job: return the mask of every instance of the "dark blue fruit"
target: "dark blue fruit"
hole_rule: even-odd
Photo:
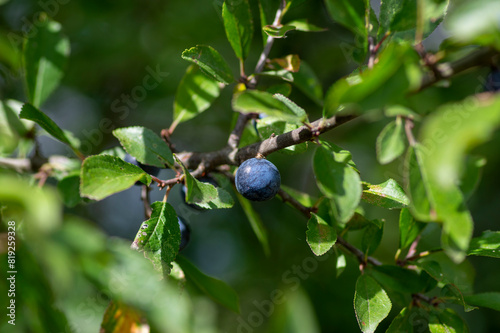
[[[182,218],[178,216],[178,221],[181,234],[181,240],[179,248],[179,251],[181,251],[186,247],[189,242],[190,238],[190,233],[191,231],[189,226]]]
[[[242,163],[236,172],[235,183],[237,191],[246,198],[253,201],[264,201],[269,200],[275,196],[279,189],[281,180],[279,171],[274,164],[265,159],[252,158]]]
[[[181,190],[181,195],[183,200],[185,204],[194,209],[200,211],[204,211],[208,209],[200,207],[198,205],[194,204],[187,203],[186,201],[187,187],[184,185],[182,185]],[[204,183],[208,183],[216,187],[220,186],[219,185],[216,180],[211,177],[207,176],[206,176],[198,178],[200,179],[197,180]]]
[[[491,92],[495,92],[500,91],[500,70],[496,69],[495,69],[491,72],[490,72],[486,79],[485,86],[485,91]]]
[[[144,171],[149,174],[156,177],[159,174],[160,170],[158,167],[147,165],[145,165],[136,160],[137,159],[127,153],[124,158],[124,161],[130,163],[139,167]],[[144,184],[138,181],[134,184],[136,185],[142,185]]]

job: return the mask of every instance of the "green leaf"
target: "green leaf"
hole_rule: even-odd
[[[498,28],[498,13],[500,10],[500,4],[495,0],[478,0],[462,2],[458,6],[454,6],[453,10],[449,14],[446,21],[446,27],[455,41],[460,43],[495,47],[498,51],[500,48],[500,34]]]
[[[430,201],[435,211],[436,220],[443,222],[442,244],[447,254],[458,262],[464,259],[472,235],[473,223],[471,215],[466,207],[464,197],[457,185],[467,151],[480,144],[489,140],[495,129],[500,126],[500,96],[489,96],[481,99],[476,96],[471,96],[460,102],[445,104],[429,116],[421,129],[420,142],[425,143],[425,152],[422,156],[422,165],[427,175],[426,181],[428,188]]]
[[[298,19],[300,20],[295,20],[287,23],[287,25],[289,25],[294,26],[296,30],[300,31],[309,32],[319,32],[326,31],[326,29],[325,28],[321,28],[315,25],[309,23],[307,19]]]
[[[171,168],[174,164],[173,154],[167,144],[155,133],[149,129],[138,126],[131,127],[114,129],[113,134],[120,142],[124,149],[141,163],[151,165],[162,168],[164,168],[167,163]]]
[[[70,44],[68,39],[61,34],[61,25],[42,14],[38,20],[36,25],[31,28],[36,30],[30,32],[31,37],[26,40],[24,46],[23,60],[28,98],[31,104],[39,108],[49,96],[58,86],[64,74],[64,68],[70,52]]]
[[[420,115],[409,108],[401,105],[393,105],[386,107],[384,110],[384,115],[387,117],[394,117],[401,116],[412,119],[418,120],[422,119]]]
[[[408,248],[426,226],[426,223],[419,222],[414,219],[410,212],[406,207],[401,210],[399,221],[400,240],[399,247],[400,249],[404,249]]]
[[[368,69],[359,74],[346,78],[342,78],[332,85],[328,91],[326,96],[324,114],[325,117],[331,117],[338,111],[341,106],[353,108],[358,111],[363,112],[384,107],[390,104],[404,104],[406,94],[420,86],[422,73],[419,64],[420,58],[414,49],[408,44],[397,44],[393,43],[388,45],[379,56],[379,61],[372,69]]]
[[[371,277],[363,273],[357,280],[355,289],[354,306],[358,324],[362,332],[367,333],[373,333],[382,320],[387,317],[392,307],[392,304],[385,290]]]
[[[219,187],[215,187],[208,183],[201,182],[192,176],[184,165],[177,157],[174,157],[183,170],[185,178],[184,182],[187,189],[186,194],[186,203],[195,204],[201,208],[210,209],[230,208],[234,205],[234,201],[231,195],[223,189]]]
[[[346,225],[346,229],[347,228],[352,231],[359,230],[361,230],[373,224],[373,222],[369,220],[359,213],[357,212],[356,212]]]
[[[268,35],[274,38],[285,38],[286,33],[290,31],[295,30],[295,26],[287,24],[288,25],[282,25],[276,26],[268,25],[263,27],[264,32]]]
[[[210,46],[204,45],[197,45],[197,46],[184,50],[182,54],[182,58],[199,66],[204,73],[218,81],[225,84],[229,84],[233,82],[234,78],[231,70],[223,58],[215,49]]]
[[[273,95],[278,94],[280,94],[288,97],[291,94],[292,88],[291,84],[287,83],[283,83],[279,84],[276,84],[266,88],[265,91]]]
[[[413,0],[389,0],[381,2],[380,15],[380,24],[378,32],[379,39],[385,34],[391,34],[393,38],[400,39],[413,40],[418,23],[417,8],[417,1]],[[422,0],[422,6],[423,10],[422,15],[422,28],[423,38],[426,38],[442,22],[447,10],[449,2],[448,0]]]
[[[252,228],[252,229],[263,248],[265,254],[268,256],[270,255],[270,250],[268,238],[267,231],[259,215],[253,208],[250,201],[246,199],[238,193],[236,195],[245,214]]]
[[[165,202],[155,202],[151,205],[152,211],[150,219],[142,223],[136,236],[133,243],[133,248],[143,250],[146,257],[152,261],[157,271],[163,272],[166,276],[170,273],[171,263],[175,258],[179,250],[181,240],[181,236],[178,219],[174,208],[169,204]]]
[[[405,308],[396,316],[391,324],[385,333],[429,333],[428,327],[429,315],[428,311],[421,307],[415,306],[408,307],[410,308]]]
[[[464,170],[460,178],[459,184],[461,192],[462,192],[466,200],[469,199],[476,189],[479,184],[482,174],[483,167],[486,165],[486,159],[482,157],[470,155],[466,157],[465,166]]]
[[[455,184],[458,180],[467,151],[490,140],[494,132],[500,125],[500,96],[491,95],[487,98],[480,98],[476,96],[471,96],[460,102],[445,104],[429,116],[423,125],[420,135],[420,140],[427,155],[425,159],[427,169],[431,180],[435,181],[437,185],[446,188]]]
[[[265,46],[267,41],[268,37],[262,28],[267,25],[272,24],[275,18],[276,11],[279,9],[280,3],[276,1],[272,0],[259,0],[259,8],[261,31],[263,46]]]
[[[306,207],[312,207],[318,200],[318,198],[314,197],[307,193],[301,192],[292,188],[282,184],[281,187],[282,190]]]
[[[431,260],[427,261],[417,262],[417,265],[424,270],[432,277],[438,282],[442,282],[446,284],[450,283],[448,279],[444,275],[441,268],[440,264],[436,261]]]
[[[414,325],[413,326],[409,319],[409,314],[410,310],[406,307],[401,310],[401,311],[393,320],[387,330],[386,333],[399,333],[404,332],[409,333],[413,333],[413,329]]]
[[[6,174],[0,174],[0,201],[3,205],[8,204],[10,208],[18,209],[22,214],[26,228],[22,229],[30,236],[39,237],[44,237],[43,235],[59,228],[62,221],[61,210],[57,194],[47,187],[41,188],[31,185],[26,181],[19,177]],[[5,218],[7,213],[5,210],[1,213]]]
[[[101,200],[113,194],[124,190],[134,185],[136,181],[140,181],[147,185],[151,183],[151,177],[141,169],[136,166],[126,162],[119,158],[107,155],[98,155],[88,157],[83,161],[80,177],[81,181],[80,188],[80,192],[81,196],[96,200]]]
[[[236,57],[242,60],[246,59],[250,50],[251,43],[253,35],[253,22],[252,15],[248,1],[249,0],[225,0],[223,6],[222,15],[227,38],[231,45],[236,55]]]
[[[389,179],[383,183],[378,185],[366,184],[363,190],[362,199],[364,201],[374,205],[389,209],[396,209],[403,208],[409,205],[409,200],[402,188],[394,179]]]
[[[66,144],[79,156],[82,154],[78,151],[78,147],[75,143],[75,140],[65,132],[50,118],[41,111],[36,108],[30,104],[25,103],[23,106],[19,116],[21,118],[30,120],[35,122],[54,138]]]
[[[348,164],[350,161],[350,155],[337,152],[330,147],[323,145],[316,150],[313,162],[313,166],[317,184],[322,193],[329,198],[333,200],[334,215],[339,222],[346,223],[353,216],[361,198],[362,190],[359,174]]]
[[[403,293],[416,293],[421,292],[426,288],[428,275],[424,276],[420,275],[416,272],[399,266],[391,265],[384,265],[380,266],[374,266],[370,272],[372,277],[376,279],[382,286],[388,290],[392,290]]]
[[[431,210],[431,204],[429,200],[429,192],[427,178],[428,180],[427,171],[423,168],[422,161],[422,153],[419,143],[414,146],[410,146],[405,159],[405,169],[406,171],[405,175],[406,191],[410,199],[410,209],[412,213],[418,220],[425,221],[430,221],[434,219],[433,212]]]
[[[341,24],[345,27],[351,30],[355,34],[367,37],[367,30],[365,24],[365,6],[366,2],[363,0],[356,0],[352,1],[346,0],[326,0],[326,5],[329,13],[333,20]]]
[[[310,218],[307,224],[308,229],[306,233],[307,237],[307,242],[313,252],[316,256],[320,256],[324,254],[329,251],[336,242],[337,238],[337,234],[335,228],[331,226],[324,220],[316,214],[312,213]]]
[[[476,272],[474,268],[469,261],[465,260],[459,264],[457,264],[448,256],[442,252],[437,252],[437,253],[430,255],[415,262],[419,266],[423,268],[430,275],[438,281],[449,285],[453,284],[454,288],[458,290],[458,292],[468,294],[473,292],[474,280]],[[434,262],[430,264],[429,262]]]
[[[189,120],[195,117],[209,108],[213,102],[220,94],[221,89],[218,82],[215,80],[202,73],[198,66],[194,65],[190,65],[187,69],[185,74],[177,88],[175,97],[173,118],[175,123],[181,123]]]
[[[190,314],[191,310],[191,303],[186,294],[182,295],[176,287],[162,279],[148,260],[144,260],[144,254],[130,250],[130,243],[120,239],[114,238],[106,241],[104,250],[95,253],[91,256],[87,254],[75,258],[75,263],[83,262],[81,268],[98,290],[106,291],[107,296],[113,299],[118,299],[126,304],[135,308],[145,315],[151,326],[163,332],[181,333],[189,331],[188,327],[192,318]]]
[[[280,94],[274,94],[273,97],[283,103],[288,110],[290,110],[290,112],[303,119],[305,118],[307,122],[308,121],[306,111],[291,100],[285,96],[284,96]]]
[[[476,237],[471,240],[469,249],[467,253],[469,255],[484,256],[496,258],[500,258],[500,231],[484,231],[480,237]]]
[[[57,187],[64,203],[68,207],[74,207],[82,201],[79,190],[80,182],[80,174],[73,174],[65,177],[58,182]]]
[[[247,90],[242,92],[238,93],[233,96],[232,105],[234,110],[243,113],[263,113],[269,116],[277,118],[284,121],[296,124],[302,124],[302,122],[307,120],[306,115],[298,116],[291,111],[287,106],[272,95],[266,92],[254,90]]]
[[[209,296],[216,301],[231,310],[237,313],[240,312],[238,295],[236,293],[231,287],[224,282],[211,277],[204,274],[183,256],[179,256],[176,261],[185,273],[188,280],[194,283],[199,288]]]
[[[445,285],[445,286],[441,288],[440,299],[446,302],[460,305],[464,307],[464,312],[469,312],[478,308],[468,304],[465,300],[462,292],[454,283],[450,283]]]
[[[469,330],[464,320],[453,310],[449,308],[435,311],[434,310],[431,314],[429,321],[429,328],[432,333],[468,333]]]
[[[318,105],[321,106],[323,105],[323,92],[321,83],[316,75],[310,66],[303,60],[301,60],[300,67],[298,72],[292,73],[293,79],[293,85],[295,86]]]
[[[380,133],[376,141],[376,147],[377,159],[381,165],[387,164],[393,161],[404,153],[406,146],[406,137],[402,119],[399,117],[394,121],[389,122]]]
[[[466,302],[472,305],[482,307],[486,307],[500,312],[500,292],[485,292],[487,293],[482,293],[470,295],[464,297]]]
[[[19,115],[22,105],[20,102],[13,100],[8,100],[6,101],[0,101],[0,155],[10,155],[17,147],[21,138],[27,134],[29,129],[33,123],[29,121],[19,119]]]
[[[260,304],[255,301],[256,307],[263,309],[273,309],[272,314],[269,319],[269,324],[266,323],[266,332],[277,332],[298,333],[302,332],[313,333],[320,333],[321,329],[317,317],[315,308],[307,291],[300,287],[296,290],[290,291],[285,289],[284,292],[274,292],[270,295],[278,295],[276,298],[269,298],[270,304],[263,300]],[[248,331],[240,329],[241,333]],[[239,328],[244,327],[239,325]]]
[[[361,247],[363,252],[367,255],[373,254],[380,244],[383,235],[383,231],[384,221],[382,220],[373,220],[371,224],[366,227],[363,234],[362,239]]]
[[[345,269],[347,265],[345,254],[340,251],[337,251],[335,248],[336,258],[336,276],[337,278],[342,274]]]

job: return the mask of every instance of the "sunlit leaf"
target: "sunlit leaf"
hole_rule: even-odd
[[[498,13],[500,10],[500,3],[495,0],[477,0],[463,2],[458,6],[454,6],[453,10],[450,12],[446,21],[446,25],[454,39],[462,43],[489,46],[494,46],[497,50],[500,49],[500,38],[498,18]]]
[[[119,140],[121,144],[128,153],[137,159],[141,163],[151,165],[162,168],[164,168],[166,164],[170,166],[174,166],[174,161],[172,152],[166,143],[155,133],[151,130],[140,126],[134,126],[132,127],[120,128],[113,130],[113,135]]]
[[[146,257],[152,261],[157,270],[166,274],[170,273],[171,263],[175,258],[179,250],[181,239],[181,234],[178,219],[174,208],[169,204],[165,202],[155,202],[151,205],[152,213],[150,219],[142,223],[134,240],[133,247],[144,251]]]
[[[44,113],[30,104],[24,104],[21,111],[19,117],[23,119],[27,119],[35,122],[54,138],[70,146],[77,155],[81,155],[78,151],[78,145],[75,141],[72,136],[68,135],[68,133],[64,131],[50,118]]]
[[[227,38],[229,41],[238,59],[244,60],[248,55],[253,35],[253,18],[248,0],[225,0],[223,6],[222,15]]]
[[[209,108],[220,93],[219,83],[215,80],[202,73],[198,66],[194,65],[188,66],[188,68],[184,76],[178,85],[175,97],[173,118],[175,123],[181,123],[189,120],[195,117]]]
[[[401,210],[399,221],[400,241],[399,249],[404,249],[408,248],[417,237],[427,224],[420,222],[416,221],[413,217],[410,212],[406,207]]]
[[[324,254],[330,250],[335,243],[337,239],[337,234],[335,228],[331,226],[320,217],[313,213],[307,224],[308,229],[306,233],[307,237],[307,242],[313,252],[316,256],[320,256]]]
[[[61,80],[64,75],[65,67],[70,51],[70,44],[68,39],[61,34],[62,28],[60,24],[51,20],[46,14],[40,14],[36,26],[32,24],[32,29],[35,30],[30,32],[31,38],[26,39],[24,46],[23,60],[25,73],[26,84],[29,101],[36,107],[40,107],[43,103],[59,85]]]
[[[349,165],[350,159],[350,155],[344,155],[333,150],[323,145],[315,151],[313,166],[317,184],[324,195],[333,200],[334,214],[339,221],[345,223],[353,216],[354,212],[358,205],[361,198],[362,190],[359,174]]]
[[[404,153],[406,146],[406,137],[402,120],[399,116],[396,120],[392,121],[384,127],[377,138],[376,145],[377,159],[380,164],[387,164],[393,161]]]
[[[218,81],[225,84],[229,84],[233,82],[234,78],[231,70],[224,59],[215,49],[210,46],[204,45],[198,45],[182,52],[182,58],[199,66],[203,72]],[[199,96],[202,93],[198,93]]]
[[[500,258],[500,232],[496,231],[484,231],[481,236],[473,238],[470,243],[470,246],[467,254],[470,255],[484,256],[496,258]]]
[[[231,195],[225,190],[219,187],[216,187],[211,184],[198,181],[197,179],[193,177],[181,161],[176,156],[176,161],[182,168],[184,172],[184,182],[187,189],[186,194],[186,203],[195,204],[201,208],[208,209],[230,208],[234,205],[234,201]]]
[[[372,69],[368,69],[359,74],[346,78],[342,78],[332,85],[328,91],[325,100],[324,117],[330,117],[336,113],[341,105],[349,106],[360,112],[365,112],[374,109],[380,108],[390,104],[404,104],[406,93],[419,87],[421,82],[421,72],[419,64],[420,58],[414,49],[408,44],[389,44],[380,55],[378,62]]]
[[[233,109],[242,113],[264,113],[269,116],[277,118],[284,121],[293,123],[300,124],[308,118],[304,115],[298,116],[291,111],[287,106],[272,95],[266,92],[254,90],[247,90],[234,95],[232,103]]]
[[[371,277],[369,275],[363,274],[357,280],[355,290],[354,307],[358,324],[362,332],[367,333],[373,333],[381,321],[387,317],[392,307],[392,304],[385,290]]]
[[[97,155],[86,158],[82,166],[80,177],[81,181],[80,188],[80,192],[81,196],[96,200],[101,200],[113,194],[124,190],[132,186],[138,181],[140,181],[149,186],[152,177],[136,166],[126,162],[119,158],[107,155]]]
[[[379,206],[384,208],[391,209],[397,209],[406,207],[409,204],[409,200],[402,188],[396,181],[392,179],[388,179],[387,181],[379,185],[365,184],[362,195],[362,200],[371,204]]]
[[[321,32],[326,30],[325,28],[321,28],[313,24],[309,23],[307,19],[298,19],[300,20],[295,20],[287,23],[287,25],[289,25],[294,26],[296,30],[300,31],[311,32]]]
[[[265,33],[274,38],[285,38],[286,33],[290,31],[295,30],[295,26],[287,24],[287,25],[274,26],[270,25],[264,26],[263,29]]]

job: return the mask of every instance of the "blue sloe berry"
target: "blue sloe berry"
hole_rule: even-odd
[[[252,158],[242,163],[236,172],[235,181],[236,188],[239,193],[246,198],[253,201],[264,201],[269,200],[275,196],[280,187],[281,180],[279,171],[274,164],[265,159]]]
[[[487,76],[484,89],[489,92],[495,92],[500,91],[500,70],[498,69],[494,69]]]
[[[181,234],[181,240],[179,248],[179,251],[182,251],[187,245],[189,243],[191,230],[189,226],[182,218],[178,216],[178,221]]]

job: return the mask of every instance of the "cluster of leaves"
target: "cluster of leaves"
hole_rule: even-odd
[[[198,45],[184,51],[181,56],[190,63],[178,87],[167,141],[149,129],[137,126],[116,129],[113,133],[123,147],[85,157],[74,135],[62,129],[39,108],[61,81],[70,45],[59,24],[45,16],[41,17],[38,32],[24,42],[23,59],[28,104],[7,100],[0,103],[2,138],[1,155],[24,159],[36,147],[36,135],[46,134],[69,146],[76,158],[48,159],[35,170],[23,168],[31,179],[54,177],[64,205],[71,207],[102,199],[131,187],[138,181],[148,187],[153,181],[166,188],[165,200],[152,203],[150,218],[143,222],[132,245],[140,254],[131,250],[121,240],[110,240],[78,218],[62,216],[59,200],[49,186],[39,189],[11,174],[2,175],[0,193],[5,219],[21,220],[18,256],[27,262],[37,261],[38,265],[22,265],[27,270],[45,270],[47,277],[32,285],[41,287],[55,306],[66,309],[76,300],[62,298],[74,280],[105,293],[111,300],[101,325],[105,332],[117,332],[150,326],[161,331],[190,332],[193,312],[186,293],[179,294],[175,282],[185,283],[186,279],[221,304],[236,312],[239,308],[238,296],[228,285],[204,274],[178,253],[180,234],[175,208],[167,202],[170,188],[182,181],[187,188],[186,202],[207,209],[232,208],[236,196],[265,252],[269,253],[268,237],[260,217],[249,202],[230,189],[199,182],[197,178],[208,171],[230,178],[239,161],[226,157],[223,169],[208,156],[193,168],[188,154],[173,152],[169,140],[178,124],[187,122],[208,109],[227,85],[236,85],[230,104],[238,118],[246,120],[245,128],[236,133],[238,144],[226,153],[234,156],[244,147],[302,128],[317,136],[327,123],[345,116],[359,117],[366,114],[386,117],[389,121],[378,137],[376,147],[378,161],[384,165],[399,160],[404,162],[404,185],[391,178],[380,184],[364,183],[350,152],[330,142],[314,138],[316,145],[312,165],[321,197],[317,198],[284,186],[281,196],[308,217],[306,239],[313,253],[322,256],[333,249],[337,254],[337,274],[345,267],[345,253],[355,254],[361,269],[354,293],[354,309],[361,332],[373,332],[389,314],[394,303],[403,308],[388,327],[388,332],[414,332],[416,315],[424,321],[425,331],[438,332],[448,331],[469,332],[465,322],[449,305],[458,303],[467,311],[482,306],[500,310],[500,293],[474,294],[466,259],[470,255],[500,258],[500,232],[488,231],[473,239],[473,220],[466,203],[479,181],[484,159],[467,154],[470,149],[488,140],[500,123],[500,95],[489,93],[467,96],[461,100],[432,106],[432,112],[409,97],[418,95],[428,80],[450,76],[435,63],[424,63],[421,43],[445,17],[449,1],[383,1],[378,19],[368,1],[326,0],[326,7],[333,20],[353,32],[358,43],[350,53],[359,66],[353,73],[335,82],[324,95],[319,82],[309,66],[295,54],[267,60],[274,39],[284,38],[290,31],[318,32],[324,30],[301,19],[283,24],[288,9],[304,1],[259,1],[260,23],[264,44],[263,59],[252,73],[246,73],[245,61],[249,54],[255,26],[248,0],[225,0],[222,15],[227,38],[240,64],[238,80],[220,53],[211,46]],[[484,45],[500,51],[499,32],[489,26],[464,32],[460,23],[473,13],[464,6],[450,14],[449,26],[455,38],[445,43],[438,59],[450,67],[454,58],[483,51],[469,45]],[[387,209],[400,209],[399,228],[400,241],[394,264],[383,264],[371,257],[381,243],[385,220],[367,218],[360,207],[361,201]],[[29,298],[29,290],[21,291],[20,300],[30,305],[26,310],[35,325],[62,331],[75,314],[52,311],[47,315],[34,311],[41,300]],[[294,87],[323,108],[323,118],[313,126],[306,111],[288,97]],[[122,159],[126,151],[143,164],[177,170],[175,179],[160,180]],[[418,253],[418,243],[426,230],[437,225],[441,231],[441,245]],[[251,151],[266,154],[279,150],[297,155],[315,146],[307,140],[297,138],[269,151]],[[346,240],[354,231],[362,234],[359,249]],[[257,81],[264,76],[272,78],[275,84],[261,88]],[[52,253],[59,258],[55,267],[54,260],[39,253]],[[418,138],[414,137],[412,127],[420,126]],[[26,272],[26,276],[45,276],[41,273]]]

